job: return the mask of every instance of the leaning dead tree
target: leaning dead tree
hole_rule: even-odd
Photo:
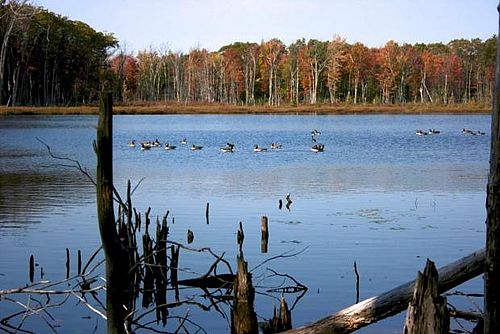
[[[500,333],[500,284],[497,283],[500,281],[500,137],[500,48],[497,46],[497,59],[495,75],[495,90],[492,114],[491,139],[490,164],[490,170],[487,189],[487,198],[486,202],[487,216],[486,223],[487,227],[486,236],[486,252],[484,280],[485,284],[484,313],[484,333]],[[500,36],[497,36],[497,45],[499,45]],[[500,3],[498,9],[500,13]]]
[[[350,333],[356,330],[401,312],[407,308],[409,302],[413,295],[415,284],[415,280],[393,289],[378,296],[367,299],[309,325],[293,330],[286,332],[287,333],[303,334],[310,333]],[[451,289],[483,273],[485,260],[485,250],[482,249],[439,269],[438,292],[442,293]]]

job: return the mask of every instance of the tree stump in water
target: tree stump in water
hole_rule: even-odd
[[[418,272],[417,279],[413,296],[408,307],[404,332],[406,334],[435,333],[433,334],[449,333],[449,318],[446,303],[446,298],[439,295],[438,286],[438,273],[433,262],[428,259],[423,273]]]
[[[268,321],[263,325],[262,330],[264,334],[278,333],[287,330],[291,329],[292,327],[291,313],[285,299],[282,295],[280,303],[280,309],[278,314],[275,306],[274,311],[273,318]]]
[[[248,271],[247,262],[244,261],[243,253],[237,256],[237,273],[234,285],[235,300],[232,308],[231,319],[231,333],[236,334],[258,334],[258,327],[257,316],[254,308],[255,290],[252,284],[251,275]]]
[[[268,242],[269,238],[268,225],[268,217],[266,216],[262,216],[261,219],[261,253],[267,253],[268,251]]]

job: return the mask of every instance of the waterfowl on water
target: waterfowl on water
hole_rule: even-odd
[[[231,143],[226,143],[226,145],[225,146],[220,148],[221,151],[226,153],[230,153],[234,152],[235,148],[235,145]]]
[[[141,145],[141,150],[147,150],[151,149],[152,145],[150,142],[142,142]]]
[[[176,146],[175,145],[171,145],[167,143],[166,145],[165,143],[165,149],[168,150],[175,150],[176,148]]]
[[[282,147],[282,145],[278,143],[273,143],[270,145],[271,149],[281,149]]]
[[[478,131],[470,129],[463,128],[462,131],[462,133],[476,136],[477,135],[485,135],[485,132],[479,131],[478,129]]]
[[[416,130],[416,135],[421,136],[430,134],[428,132],[420,129]]]
[[[133,141],[129,141],[127,144],[128,147],[135,147],[136,146],[135,141],[136,140],[131,140]]]
[[[187,140],[188,139],[184,138],[179,142],[183,145],[186,145],[187,144]]]
[[[316,137],[317,136],[321,134],[322,133],[317,130],[315,128],[312,132],[311,130],[311,138],[312,142],[316,143],[317,142]]]
[[[204,147],[202,146],[201,146],[193,144],[191,148],[191,150],[200,150]]]
[[[261,147],[257,146],[259,145],[254,145],[254,147],[253,151],[256,152],[263,152],[267,151],[267,148]]]
[[[159,140],[158,139],[154,139],[156,140],[152,143],[152,146],[157,147],[161,147],[161,144]]]
[[[324,152],[325,145],[323,144],[315,144],[311,147],[311,151],[316,152],[316,153],[319,152]]]

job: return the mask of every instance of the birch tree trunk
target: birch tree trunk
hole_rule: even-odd
[[[3,90],[4,81],[5,69],[5,64],[8,44],[10,37],[15,21],[15,16],[11,18],[11,19],[4,34],[0,51],[0,93],[2,89]],[[3,104],[2,98],[2,94],[0,94],[0,104]]]

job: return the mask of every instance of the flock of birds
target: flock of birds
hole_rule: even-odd
[[[139,143],[134,140],[128,141],[127,145],[132,148],[139,146],[141,150],[148,150],[152,148],[160,148],[162,147],[166,150],[174,150],[178,147],[169,143],[162,144],[158,139],[151,141],[143,141]],[[316,152],[323,152],[325,149],[325,145],[317,142],[317,137],[321,134],[318,130],[314,129],[311,133],[312,142],[311,151]],[[228,142],[225,146],[220,147],[220,151],[226,153],[232,153],[235,151],[236,145]],[[268,147],[260,146],[255,144],[252,150],[257,153],[264,152],[268,151]],[[272,150],[278,150],[282,149],[282,144],[278,143],[272,143],[269,147]],[[191,144],[191,150],[195,151],[203,149],[203,146],[194,144]],[[183,138],[179,143],[184,146],[188,145],[188,142],[186,138]]]
[[[419,129],[417,130],[416,131],[416,135],[418,136],[433,135],[438,134],[441,132],[439,130],[433,129],[429,129],[428,131]],[[480,130],[475,130],[463,128],[462,131],[462,133],[475,136],[480,135],[485,135],[485,132],[479,131]]]

